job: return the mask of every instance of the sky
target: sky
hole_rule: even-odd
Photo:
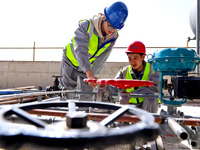
[[[0,48],[5,47],[33,47],[34,43],[36,47],[63,47],[70,41],[77,26],[79,20],[92,18],[95,15],[99,13],[103,13],[104,8],[116,1],[114,0],[75,0],[71,1],[67,0],[0,0]],[[143,42],[148,47],[187,47],[187,37],[193,38],[194,34],[190,27],[189,17],[193,1],[194,0],[121,0],[128,6],[128,16],[123,29],[119,31],[119,37],[116,43],[115,47],[126,47],[134,41],[138,40]],[[33,57],[33,49],[24,50],[0,49],[0,61],[7,60],[22,61],[32,61]],[[37,49],[35,59],[37,61],[61,61],[62,57],[62,49],[51,50],[41,49]],[[107,61],[128,61],[124,52],[125,49],[114,49]],[[191,41],[188,46],[196,46],[195,41]],[[153,53],[156,49],[148,49],[148,53]]]

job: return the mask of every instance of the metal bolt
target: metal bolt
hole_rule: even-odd
[[[192,131],[193,130],[196,130],[196,127],[195,126],[191,126]]]
[[[197,146],[197,142],[196,141],[192,141],[191,143],[192,147],[196,147]]]
[[[181,111],[180,116],[184,116],[184,113],[182,112]]]

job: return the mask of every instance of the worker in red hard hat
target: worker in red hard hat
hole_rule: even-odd
[[[146,50],[145,46],[142,42],[138,41],[136,41],[131,44],[128,47],[125,53],[127,54],[129,62],[130,65],[123,67],[117,74],[115,78],[116,79],[130,79],[154,81],[154,86],[152,87],[135,87],[130,89],[126,89],[127,92],[131,92],[133,94],[142,94],[149,95],[147,94],[153,95],[158,93],[159,79],[159,74],[158,72],[154,72],[152,67],[149,63],[145,61]],[[158,98],[147,98],[139,97],[137,98],[131,97],[130,100],[121,100],[120,103],[123,104],[132,104],[137,106],[138,107],[148,111],[152,113],[156,113],[158,110],[159,103]]]
[[[125,53],[128,55],[129,62],[132,67],[136,72],[137,73],[141,72],[141,70],[143,70],[145,64],[144,63],[145,56],[146,54],[146,50],[145,46],[142,42],[138,41],[136,41],[131,44],[129,46]]]
[[[61,64],[61,68],[60,75],[61,75],[60,82],[61,86],[68,90],[74,90],[77,86],[77,80],[79,79],[80,83],[80,87],[81,91],[87,92],[91,92],[96,85],[96,83],[87,83],[83,82],[83,78],[93,79],[97,79],[96,75],[100,73],[116,42],[119,36],[118,31],[124,27],[125,22],[128,15],[128,9],[125,3],[121,2],[122,1],[117,1],[109,6],[104,8],[104,14],[100,13],[96,15],[91,19],[80,20],[78,26],[74,33],[72,40],[66,46],[63,51],[63,55]],[[91,95],[81,95],[80,100],[92,100]]]

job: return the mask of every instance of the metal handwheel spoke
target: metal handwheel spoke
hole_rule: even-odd
[[[121,108],[116,111],[110,115],[100,122],[100,125],[105,126],[107,126],[112,123],[116,120],[126,112],[127,112],[127,111],[129,108],[125,106]]]
[[[14,108],[12,109],[13,113],[27,121],[32,124],[38,127],[45,128],[47,124],[44,122],[32,117],[32,116],[23,110],[18,108]]]
[[[76,106],[75,101],[70,100],[68,104],[69,113],[70,112],[75,112],[76,110]]]
[[[87,102],[69,100],[71,101],[53,102],[45,102],[26,104],[15,105],[14,107],[5,107],[5,109],[1,108],[0,113],[0,122],[1,120],[0,129],[0,144],[4,148],[11,147],[14,149],[16,144],[23,146],[24,143],[34,145],[45,147],[57,148],[63,148],[61,149],[70,148],[83,149],[88,147],[103,146],[110,146],[116,144],[116,140],[118,144],[133,143],[138,137],[143,138],[148,141],[152,141],[156,139],[159,133],[159,127],[154,121],[149,113],[143,110],[139,110],[135,108],[116,104],[107,103]],[[68,109],[70,113],[67,113],[66,118],[58,118],[60,121],[47,124],[38,119],[35,118],[26,112],[34,109],[38,109],[40,110],[48,108],[59,108],[59,107]],[[76,106],[78,108],[83,108],[87,107],[89,108],[113,110],[116,111],[100,122],[90,120],[87,120],[87,114],[81,111],[76,110]],[[136,123],[125,126],[120,126],[120,128],[107,128],[108,125],[115,121],[120,117],[127,112],[137,116],[141,121]],[[9,118],[12,114],[16,114],[18,117],[28,121],[28,125],[31,123],[37,127],[32,128],[26,127],[26,123],[22,124],[16,124],[18,123],[7,121],[11,118]],[[42,114],[40,117],[42,120]],[[8,142],[12,140],[12,143]]]

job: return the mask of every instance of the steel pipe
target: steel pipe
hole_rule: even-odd
[[[189,136],[186,130],[179,124],[174,120],[170,118],[167,118],[167,122],[171,129],[172,129],[179,139],[184,140],[188,139]]]

